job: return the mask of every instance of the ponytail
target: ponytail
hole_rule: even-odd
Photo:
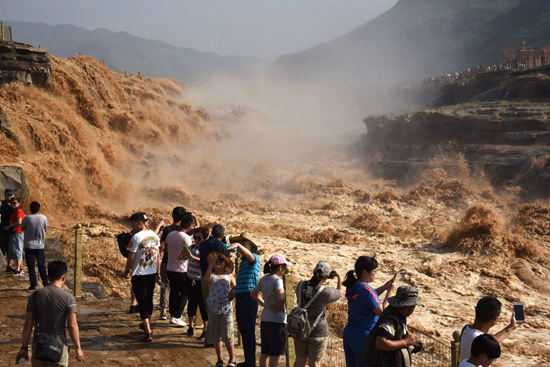
[[[345,279],[342,284],[343,285],[346,287],[348,287],[352,286],[356,283],[357,279],[354,274],[354,270],[351,270],[346,273]]]
[[[263,270],[264,274],[269,274],[270,272],[271,264],[271,260],[268,260],[265,264]]]

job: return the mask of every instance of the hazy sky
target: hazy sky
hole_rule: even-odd
[[[91,30],[102,28],[114,31],[126,31],[133,35],[149,39],[159,39],[173,45],[193,48],[225,55],[229,54],[255,56],[270,60],[274,59],[282,54],[296,52],[340,36],[391,8],[398,0],[188,0],[0,0],[1,20],[41,22],[53,25],[62,24],[72,24]]]

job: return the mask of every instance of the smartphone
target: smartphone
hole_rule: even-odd
[[[515,303],[513,304],[516,322],[524,322],[525,320],[523,305],[522,303]]]
[[[188,251],[188,246],[185,244],[182,245],[183,249]]]

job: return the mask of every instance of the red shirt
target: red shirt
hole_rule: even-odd
[[[10,216],[10,224],[16,223],[18,218],[19,218],[23,219],[25,215],[24,214],[23,210],[19,208],[17,208],[14,213]],[[18,225],[16,228],[15,233],[23,233],[23,230],[21,229],[21,225]]]

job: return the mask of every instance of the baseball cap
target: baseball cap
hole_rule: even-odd
[[[316,275],[318,279],[322,279],[330,275],[331,269],[329,264],[325,262],[319,262],[316,266],[314,270],[314,274]]]
[[[274,254],[270,259],[271,263],[275,265],[280,265],[284,264],[289,265],[293,265],[289,262],[288,262],[284,256],[285,255],[279,254]]]

